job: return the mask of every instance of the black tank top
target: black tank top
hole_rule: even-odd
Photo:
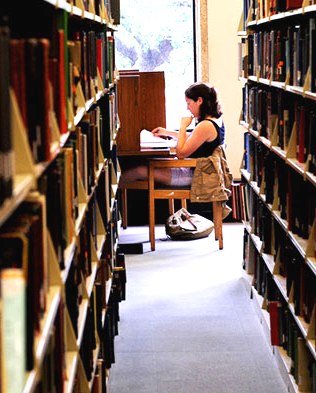
[[[206,119],[204,120],[208,120],[213,123],[217,131],[217,136],[213,141],[209,142],[204,142],[195,152],[190,155],[191,158],[199,158],[211,156],[215,148],[224,143],[225,133],[225,127],[223,122],[221,127],[220,128],[216,122],[210,119]]]

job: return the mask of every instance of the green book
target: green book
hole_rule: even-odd
[[[13,393],[22,393],[25,383],[26,359],[26,328],[25,324],[26,318],[25,312],[26,308],[26,283],[23,269],[17,268],[10,268],[1,270],[1,277],[0,281],[2,304],[2,314],[0,332],[1,330],[2,366],[1,391]]]

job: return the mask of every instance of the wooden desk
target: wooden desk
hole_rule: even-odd
[[[137,158],[166,157],[175,157],[175,149],[165,148],[140,148],[140,150],[118,151],[118,157],[125,158],[132,157]]]
[[[118,113],[120,121],[120,127],[116,139],[118,155],[140,153],[140,133],[142,129],[151,130],[157,126],[166,127],[165,90],[165,85],[164,72],[159,71],[151,72],[140,72],[136,70],[128,71],[119,71],[119,78],[117,86],[117,101]]]

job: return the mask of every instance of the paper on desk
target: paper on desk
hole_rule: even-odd
[[[171,148],[176,146],[177,141],[174,139],[165,139],[158,136],[155,136],[152,132],[145,129],[143,129],[140,133],[140,146],[143,148]]]

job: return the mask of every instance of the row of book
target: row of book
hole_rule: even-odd
[[[104,10],[105,15],[107,22],[110,22],[116,25],[120,24],[120,0],[74,0],[73,3],[75,5],[78,7],[83,7],[84,11],[90,12],[93,10],[96,15],[103,17],[103,14],[102,10]],[[72,3],[70,0],[67,0],[68,3]]]
[[[295,315],[302,317],[306,323],[310,323],[316,299],[316,276],[305,262],[303,257],[294,246],[284,229],[270,213],[262,201],[257,197],[253,196],[254,203],[253,210],[256,209],[252,222],[253,234],[257,236],[262,243],[261,250],[262,254],[266,254],[268,261],[273,261],[274,265],[273,272],[279,276],[284,290],[284,295],[291,299],[294,309]]]
[[[245,154],[245,168],[250,174],[250,178],[256,183],[256,187],[265,195],[265,203],[272,205],[274,210],[279,211],[282,219],[286,220],[288,230],[305,239],[309,237],[315,217],[315,213],[316,207],[315,203],[316,199],[315,188],[312,183],[307,181],[281,158],[274,153],[250,134],[246,133],[245,138],[246,149]]]
[[[290,367],[290,374],[292,374],[297,384],[299,391],[314,392],[316,388],[316,364],[313,357],[307,347],[304,339],[284,302],[277,300],[272,300],[268,303],[271,331],[271,340],[272,344],[284,349],[291,360]]]
[[[289,266],[288,279],[292,278],[292,282],[288,284],[291,288],[289,297],[282,289],[287,285],[282,282],[278,269],[271,271],[271,267],[266,263],[264,254],[259,251],[251,234],[245,228],[244,235],[244,269],[252,278],[253,282],[253,286],[257,294],[263,299],[262,308],[269,313],[270,326],[271,344],[277,346],[282,347],[285,351],[290,361],[291,366],[289,371],[293,376],[301,391],[314,391],[316,387],[315,380],[316,363],[313,354],[315,351],[315,330],[312,329],[315,325],[316,312],[315,276],[311,275],[311,272],[306,272],[307,267],[303,260],[286,260]],[[308,331],[302,332],[298,327],[297,322],[301,315],[303,316],[303,310],[308,307],[310,309],[307,327]],[[307,278],[295,273],[299,271],[307,273],[315,281],[308,281],[302,287],[302,281]],[[294,300],[295,308],[295,312],[291,309],[293,300],[293,291],[295,294]],[[307,341],[303,338],[307,335]]]
[[[244,268],[247,274],[252,275],[253,284],[258,294],[267,300],[272,299],[277,295],[284,301],[289,301],[293,316],[294,316],[307,323],[304,325],[313,330],[314,317],[314,310],[316,303],[316,277],[310,268],[301,256],[286,237],[284,231],[274,223],[273,228],[273,234],[279,235],[279,239],[284,242],[284,246],[277,243],[273,244],[272,254],[267,254],[257,248],[253,238],[254,234],[249,234],[248,230],[244,230]],[[313,335],[308,337],[313,341]],[[258,235],[254,235],[258,238]]]
[[[1,229],[0,236],[0,282],[2,313],[0,328],[1,349],[6,356],[1,356],[1,361],[6,360],[1,370],[7,370],[3,382],[3,389],[13,383],[23,388],[25,382],[25,372],[33,370],[36,365],[35,352],[35,340],[43,334],[42,321],[47,311],[48,295],[54,281],[51,263],[48,256],[48,245],[45,239],[46,208],[45,199],[35,192],[33,197],[23,203]],[[72,324],[74,334],[78,340],[78,330],[83,330],[80,353],[88,381],[92,378],[92,369],[95,365],[94,360],[96,345],[96,331],[98,331],[100,344],[104,346],[103,351],[106,368],[113,364],[113,351],[109,350],[108,343],[113,341],[117,333],[118,311],[118,302],[125,299],[125,288],[126,278],[124,254],[113,254],[108,248],[112,246],[116,233],[106,237],[99,263],[94,259],[91,243],[96,241],[93,231],[93,224],[89,223],[91,216],[87,214],[81,228],[78,245],[74,251],[65,286],[65,300]],[[46,353],[47,362],[53,361],[49,357],[54,356],[54,362],[62,368],[61,372],[55,372],[49,377],[57,384],[61,384],[65,373],[62,366],[65,361],[64,333],[56,328],[54,335],[50,340],[55,349]],[[86,319],[79,318],[87,292],[93,271],[93,265],[99,264],[98,270],[91,294],[88,300],[89,305]],[[115,223],[110,221],[106,231],[110,233]],[[104,322],[104,311],[108,320],[108,327]],[[114,212],[110,220],[115,219],[118,213]],[[61,301],[59,308],[62,313],[63,306]],[[65,317],[61,317],[63,321],[60,326],[64,325]],[[62,356],[57,362],[55,356]],[[45,371],[46,359],[42,365]],[[80,327],[83,320],[86,326]],[[93,325],[97,319],[97,326]],[[60,320],[57,314],[56,321]],[[43,380],[40,384],[48,382]],[[112,294],[108,300],[109,293]]]
[[[281,90],[253,84],[246,84],[243,89],[243,108],[242,115],[243,119],[248,125],[251,130],[255,131],[261,136],[269,140],[273,146],[277,146],[285,152],[289,158],[294,158],[300,163],[305,164],[306,170],[314,175],[316,174],[316,136],[315,129],[316,115],[312,102],[303,98]]]
[[[303,0],[244,0],[243,7],[244,12],[245,16],[245,21],[256,21],[257,19],[261,19],[270,17],[278,13],[289,11],[303,7]],[[309,0],[305,5],[310,5],[315,4],[315,0]]]
[[[13,141],[16,124],[26,133],[28,144],[34,164],[42,162],[48,162],[54,158],[58,149],[61,136],[75,127],[75,115],[79,112],[85,113],[87,101],[92,99],[95,103],[97,92],[103,92],[93,120],[89,114],[90,127],[98,127],[99,140],[105,157],[109,156],[110,142],[115,135],[118,119],[115,114],[117,110],[114,82],[114,35],[107,31],[106,25],[101,25],[100,32],[89,30],[78,30],[78,25],[72,22],[67,12],[60,10],[48,18],[48,25],[55,27],[48,37],[39,38],[31,35],[21,38],[10,33],[13,21],[3,15],[0,27],[2,61],[0,66],[1,92],[1,102],[6,104],[1,105],[0,140],[0,205],[13,194],[13,186],[15,171],[15,160],[22,159],[15,156]],[[17,110],[11,115],[13,100],[17,102]],[[87,122],[83,119],[80,127],[84,128]],[[11,117],[15,117],[13,126]]]
[[[70,5],[65,2],[37,1],[30,4],[20,4],[18,13],[13,3],[2,3],[0,13],[0,46],[1,50],[0,73],[1,98],[0,135],[0,360],[0,392],[60,392],[64,391],[105,393],[107,388],[107,370],[114,361],[114,338],[118,332],[119,308],[118,303],[125,298],[125,266],[121,256],[116,253],[118,213],[115,203],[118,167],[116,153],[112,152],[117,122],[113,27],[104,22],[114,23],[104,17],[104,8],[119,6],[119,0],[97,2],[77,0]]]
[[[309,69],[312,76],[310,81],[306,86],[308,90],[315,92],[316,88],[313,76],[315,73],[315,42],[316,37],[315,26],[315,18],[310,18],[303,22],[278,29],[258,31],[248,34],[246,43],[247,47],[247,59],[244,72],[245,76],[254,76],[272,81],[285,82],[289,85],[303,87],[307,78]]]

